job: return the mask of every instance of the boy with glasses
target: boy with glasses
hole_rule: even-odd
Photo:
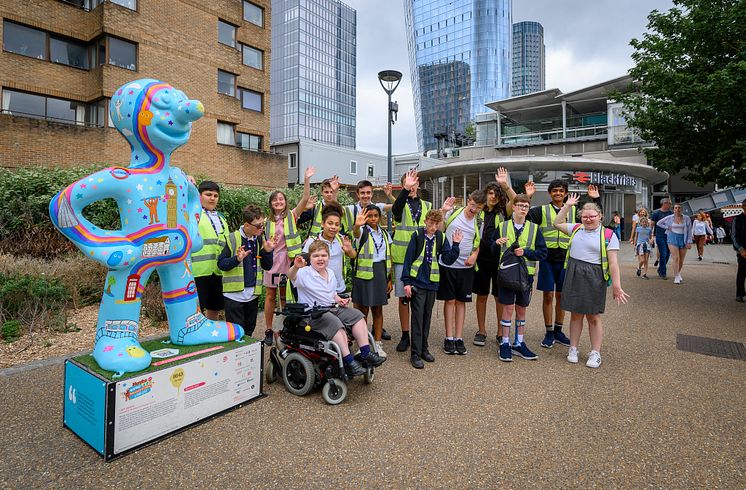
[[[258,301],[262,291],[263,270],[271,270],[273,263],[273,252],[275,244],[275,236],[263,240],[263,234],[265,221],[263,211],[258,206],[248,205],[243,211],[244,224],[236,231],[229,235],[225,246],[218,259],[218,267],[223,271],[222,282],[222,289],[225,300],[225,309],[226,321],[241,325],[249,337],[253,334],[256,324],[258,308]]]

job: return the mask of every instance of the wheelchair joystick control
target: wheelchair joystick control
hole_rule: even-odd
[[[310,325],[306,325],[304,329],[306,332],[310,332],[311,331],[311,327]]]

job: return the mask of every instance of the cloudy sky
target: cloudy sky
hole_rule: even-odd
[[[630,39],[642,37],[647,25],[647,16],[651,10],[665,11],[672,7],[672,0],[628,0],[623,2],[607,0],[513,0],[513,22],[528,20],[540,22],[544,28],[546,52],[546,88],[557,88],[567,92],[624,75],[632,65]],[[377,73],[387,68],[403,72],[404,78],[392,98],[399,103],[398,121],[393,128],[393,154],[417,152],[415,123],[402,0],[341,0],[357,10],[357,149],[382,154],[387,152],[386,96],[377,79]]]

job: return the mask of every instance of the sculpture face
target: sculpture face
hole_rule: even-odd
[[[190,135],[192,122],[203,116],[204,110],[202,103],[196,100],[191,100],[181,91],[166,83],[151,79],[142,79],[128,84],[120,88],[110,100],[110,115],[115,126],[131,145],[134,154],[145,154],[149,152],[167,154],[186,143]],[[140,166],[143,162],[138,159],[134,164]]]

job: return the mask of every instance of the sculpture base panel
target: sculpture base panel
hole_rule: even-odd
[[[245,343],[231,342],[193,346],[174,345],[160,339],[142,342],[142,347],[153,354],[153,362],[148,369],[113,379],[114,373],[101,370],[89,354],[66,359],[64,372],[65,384],[63,420],[67,427],[108,461],[146,445],[263,397],[263,343],[249,337],[244,337]]]

